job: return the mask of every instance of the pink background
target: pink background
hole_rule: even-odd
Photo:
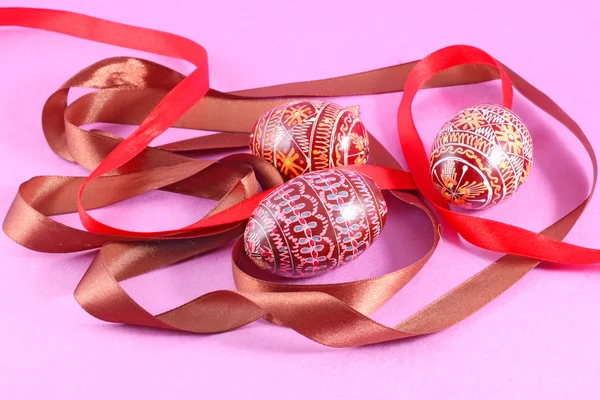
[[[332,349],[313,343],[292,331],[260,321],[232,333],[204,336],[106,324],[86,315],[71,294],[94,254],[47,255],[29,252],[0,234],[0,399],[212,398],[442,398],[598,398],[600,363],[600,273],[592,268],[569,268],[547,265],[532,272],[508,292],[460,325],[428,337],[355,349]],[[462,42],[482,47],[550,95],[579,122],[599,151],[597,128],[599,86],[597,44],[600,37],[600,21],[597,1],[463,1],[454,5],[447,1],[328,2],[324,1],[163,1],[154,5],[149,1],[0,1],[5,6],[42,6],[72,10],[122,22],[174,32],[202,43],[210,54],[212,86],[223,91],[345,74],[417,59],[441,47]],[[45,144],[40,127],[40,111],[47,96],[72,74],[101,58],[120,55],[139,55],[189,73],[192,67],[178,61],[37,31],[13,28],[0,30],[0,124],[2,128],[0,206],[3,215],[21,182],[35,175],[54,174],[83,175],[85,171],[56,157]],[[534,170],[527,184],[515,198],[481,215],[540,230],[578,204],[589,190],[590,164],[577,142],[562,128],[518,96],[514,108],[531,128],[535,145]],[[442,245],[426,268],[375,317],[386,324],[397,323],[500,256],[471,247],[446,228]],[[125,284],[136,300],[153,311],[165,310],[213,289],[233,288],[227,248]],[[331,283],[370,276],[398,268],[420,257],[429,245],[429,230],[421,213],[392,201],[390,222],[383,236],[370,251],[353,264],[320,279]],[[174,228],[199,218],[208,205],[195,199],[154,192],[136,200],[95,212],[96,216],[117,226],[139,229]],[[416,121],[427,145],[445,120],[462,107],[486,101],[499,102],[498,83],[422,92],[415,105]],[[400,158],[394,120],[400,94],[338,100],[342,104],[359,104],[366,126]],[[595,198],[567,241],[599,248],[600,200]],[[190,136],[194,133],[172,130],[159,139],[159,143]],[[65,216],[59,219],[78,226],[76,216]],[[155,219],[143,221],[147,212]]]

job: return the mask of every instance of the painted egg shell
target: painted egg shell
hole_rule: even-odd
[[[288,181],[264,199],[257,207],[250,218],[244,233],[245,251],[257,266],[276,275],[293,278],[309,277],[334,269],[358,257],[378,238],[385,223],[387,215],[387,207],[382,193],[371,179],[357,172],[341,169],[329,169],[305,174]]]
[[[440,131],[434,141],[430,159],[431,176],[435,185],[446,200],[455,205],[468,209],[480,209],[500,203],[514,194],[526,180],[532,168],[533,156],[533,144],[529,131],[518,117],[508,109],[497,105],[484,104],[464,109],[451,118]]]
[[[351,108],[346,109],[336,104],[326,101],[301,100],[289,102],[276,107],[262,115],[253,128],[250,138],[250,148],[252,153],[273,164],[287,180],[306,172],[353,164],[366,164],[368,157],[368,134],[362,122],[357,115],[358,111]]]

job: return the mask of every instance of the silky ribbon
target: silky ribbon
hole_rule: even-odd
[[[80,71],[49,97],[42,114],[43,129],[51,149],[64,159],[77,162],[92,172],[86,177],[38,176],[22,184],[2,226],[10,238],[34,251],[67,252],[101,248],[75,291],[76,300],[92,315],[101,320],[202,333],[229,331],[261,318],[286,326],[317,342],[336,347],[352,347],[436,332],[457,323],[493,300],[543,260],[560,263],[591,264],[600,262],[600,251],[561,242],[577,220],[591,197],[540,234],[510,225],[451,211],[430,181],[428,158],[412,119],[411,104],[420,87],[439,87],[482,82],[501,78],[504,106],[511,107],[513,85],[528,99],[568,128],[583,144],[592,160],[595,186],[598,165],[592,147],[578,125],[548,97],[484,51],[468,46],[454,46],[434,52],[423,60],[342,77],[224,93],[209,88],[207,56],[202,46],[179,36],[62,11],[14,8],[0,10],[0,25],[31,27],[186,60],[197,67],[188,77],[149,61],[125,57],[102,60]],[[262,113],[292,97],[329,97],[405,91],[398,112],[399,138],[411,173],[404,172],[390,153],[371,135],[372,157],[376,165],[350,167],[372,177],[378,185],[400,200],[424,211],[432,223],[433,245],[417,263],[379,277],[340,284],[304,285],[271,282],[256,277],[239,238],[247,218],[261,199],[284,181],[272,165],[250,154],[237,154],[213,161],[198,160],[177,153],[246,147],[251,126]],[[464,239],[483,248],[508,254],[397,325],[389,328],[369,318],[421,270],[439,243],[439,223],[425,202],[417,194],[417,189]],[[237,238],[232,250],[233,274],[238,291],[223,290],[209,293],[156,317],[141,308],[118,283],[227,244]],[[180,229],[156,232],[134,232],[111,227],[91,217],[86,211],[121,201],[152,190],[165,190],[218,201],[205,218]],[[170,126],[221,132],[150,148],[150,142]],[[98,130],[84,130],[79,126],[97,121],[140,125],[126,140]],[[78,211],[86,232],[53,221],[49,216]],[[67,105],[67,96],[71,87],[97,88]]]

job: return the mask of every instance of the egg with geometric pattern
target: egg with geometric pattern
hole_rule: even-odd
[[[358,172],[341,168],[336,168],[305,173],[284,183],[262,200],[250,217],[244,233],[244,246],[246,253],[258,268],[279,276],[291,278],[303,278],[318,275],[345,265],[363,254],[380,235],[385,224],[387,216],[387,208],[382,192],[370,178]]]
[[[368,132],[359,117],[357,107],[343,107],[331,102],[304,99],[290,101],[273,108],[262,115],[255,124],[250,135],[250,149],[253,154],[264,159],[276,167],[282,176],[287,180],[307,172],[348,165],[361,165],[367,162],[369,154]]]
[[[464,109],[454,115],[442,128],[433,142],[430,158],[431,179],[443,198],[453,205],[472,210],[482,209],[502,202],[513,196],[524,183],[529,175],[533,164],[533,143],[529,131],[519,117],[510,110],[502,106],[490,104],[483,104]]]

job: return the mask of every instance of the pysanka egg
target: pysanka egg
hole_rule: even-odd
[[[338,168],[307,173],[288,181],[266,197],[257,207],[250,218],[244,233],[244,244],[246,253],[258,267],[280,276],[296,278],[313,276],[334,269],[354,259],[364,252],[379,236],[386,221],[387,209],[382,193],[371,179],[357,172]]]
[[[253,128],[250,138],[250,148],[252,153],[273,164],[287,180],[306,172],[353,164],[366,164],[369,155],[368,134],[356,111],[327,101],[305,100],[295,100],[276,107],[262,115]]]
[[[532,168],[533,156],[533,143],[529,132],[521,120],[511,110],[497,105],[485,104],[464,109],[452,117],[439,132],[432,146],[430,162],[432,180],[444,198],[454,205],[469,209],[480,209],[502,202],[514,194],[526,180]]]

